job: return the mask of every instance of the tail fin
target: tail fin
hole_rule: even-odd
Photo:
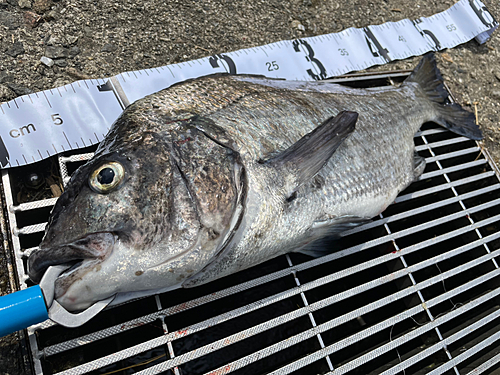
[[[439,70],[436,64],[434,53],[430,53],[425,55],[411,74],[404,82],[417,82],[434,105],[436,112],[436,117],[433,121],[455,133],[475,140],[482,139],[482,133],[475,121],[474,114],[463,109],[459,104],[448,102],[448,94],[444,86],[443,79]]]

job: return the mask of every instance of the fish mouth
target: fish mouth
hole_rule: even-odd
[[[74,270],[91,261],[101,261],[109,257],[117,240],[117,234],[112,232],[103,232],[99,233],[93,233],[72,242],[55,247],[45,247],[42,241],[40,249],[31,254],[28,260],[28,272],[31,280],[38,284],[41,280],[48,267],[61,264],[70,264],[69,269],[63,273],[67,273]]]

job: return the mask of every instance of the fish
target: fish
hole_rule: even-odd
[[[79,311],[111,296],[116,296],[114,303],[178,288],[196,287],[290,252],[321,256],[327,251],[321,245],[322,239],[340,237],[346,230],[367,222],[385,210],[401,192],[423,173],[426,160],[415,152],[414,136],[423,123],[432,121],[460,135],[476,140],[483,138],[472,113],[450,101],[433,54],[424,56],[410,76],[399,86],[359,89],[319,81],[309,82],[278,80],[255,76],[217,75],[188,80],[139,100],[129,106],[116,121],[90,161],[75,172],[52,211],[40,246],[28,259],[29,277],[37,284],[49,266],[63,264],[69,268],[55,280],[55,299],[69,311]]]

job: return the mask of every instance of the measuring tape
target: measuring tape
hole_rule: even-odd
[[[294,40],[282,41],[266,45],[155,68],[123,73],[108,79],[92,79],[79,81],[57,88],[19,97],[9,102],[0,104],[0,164],[2,168],[21,166],[39,161],[61,152],[87,147],[102,141],[111,125],[129,104],[148,95],[185,80],[222,72],[233,74],[253,74],[292,80],[319,80],[372,66],[457,46],[474,38],[482,45],[497,27],[498,23],[484,5],[478,0],[461,0],[446,11],[428,17],[411,21],[407,19],[359,29],[352,27],[341,32]]]

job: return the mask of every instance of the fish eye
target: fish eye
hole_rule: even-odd
[[[125,172],[123,167],[120,163],[116,162],[108,162],[96,168],[90,175],[89,178],[89,184],[92,190],[98,193],[105,194],[110,192],[116,188],[124,178]]]

